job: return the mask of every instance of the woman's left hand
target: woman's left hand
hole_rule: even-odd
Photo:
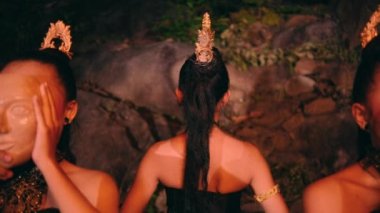
[[[57,116],[53,98],[48,86],[46,82],[40,85],[40,96],[33,96],[33,102],[37,125],[35,141],[34,148],[32,152],[32,158],[36,165],[39,167],[41,163],[48,161],[46,160],[55,161],[56,159],[56,147],[59,141],[60,136],[61,132],[62,126],[61,122],[57,118]]]

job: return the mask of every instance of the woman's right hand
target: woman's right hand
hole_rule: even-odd
[[[13,172],[9,169],[8,169],[12,161],[12,158],[7,152],[3,151],[0,150],[0,179],[1,181],[5,181],[13,177]]]

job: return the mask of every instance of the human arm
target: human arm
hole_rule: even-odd
[[[53,198],[61,212],[65,213],[78,212],[117,212],[117,203],[118,195],[117,190],[105,190],[106,187],[115,188],[114,184],[108,178],[102,178],[99,187],[99,192],[104,193],[103,190],[110,196],[109,200],[101,202],[109,202],[109,206],[103,203],[94,205],[84,196],[78,188],[71,180],[62,169],[57,161],[55,156],[56,148],[62,129],[62,124],[56,113],[53,99],[46,83],[40,86],[40,98],[34,97],[33,100],[37,124],[36,137],[32,157],[33,161],[40,170],[48,186],[49,192]]]
[[[157,170],[159,167],[158,162],[155,158],[155,155],[152,146],[145,155],[142,160],[139,166],[134,182],[131,187],[124,202],[121,212],[124,213],[136,213],[143,212],[150,199],[156,188],[159,181],[157,175],[158,174]]]
[[[91,203],[89,199],[83,194],[79,188],[75,185],[58,164],[53,161],[44,163],[44,166],[39,167],[47,183],[49,191],[61,213],[68,212],[107,212],[114,213],[118,212],[118,205],[119,195],[117,187],[112,178],[106,175],[95,174],[100,177],[98,181],[88,180],[95,183],[93,187],[99,187],[96,191],[98,195],[95,203]]]
[[[251,169],[252,173],[251,186],[254,191],[256,196],[258,195],[262,195],[268,199],[262,200],[261,204],[265,211],[269,213],[285,213],[289,212],[285,202],[282,196],[279,192],[277,193],[268,193],[276,185],[273,179],[268,165],[265,159],[257,148],[253,146],[249,145],[250,146],[248,149],[250,153],[250,160],[255,163],[251,164],[253,168]],[[264,196],[268,194],[270,196]]]

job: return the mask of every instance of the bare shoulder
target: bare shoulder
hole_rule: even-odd
[[[352,165],[338,172],[317,181],[308,186],[304,191],[303,196],[303,200],[305,212],[322,212],[341,212],[343,207],[339,205],[342,203],[344,189],[347,183],[353,182],[355,178],[355,174],[357,169],[357,165]]]
[[[257,146],[250,142],[244,141],[240,141],[241,146],[243,147],[245,151],[245,156],[246,154],[247,158],[253,161],[260,161],[264,160],[265,161],[264,157],[261,152]]]
[[[343,187],[348,184],[355,184],[361,180],[363,175],[363,172],[360,166],[356,163],[331,175],[321,179],[310,185],[309,185],[305,191],[305,193],[334,193],[334,195],[336,195],[335,193],[340,193],[340,192],[342,188]]]
[[[116,186],[116,184],[113,178],[108,174],[102,171],[84,168],[73,164],[68,162],[64,162],[60,164],[62,169],[67,175],[74,183],[80,183],[86,185],[90,185],[94,184],[94,183],[111,185]]]
[[[355,212],[369,212],[371,209],[374,203],[378,202],[378,192],[371,190],[373,178],[365,171],[361,167],[358,163],[356,163],[334,174],[320,180],[310,185],[304,192],[304,206],[307,213],[312,213],[316,212],[320,213],[327,212],[348,212],[348,210]]]
[[[258,147],[253,144],[253,143],[236,138],[226,133],[224,133],[225,140],[227,141],[228,150],[232,151],[237,156],[241,156],[242,159],[246,159],[246,160],[254,162],[261,161],[265,161],[265,160]],[[235,153],[240,153],[240,155],[238,155]]]
[[[257,156],[262,157],[262,155],[259,149],[256,145],[252,144],[253,143],[243,141],[242,143],[246,149],[248,153],[254,156]]]
[[[257,147],[253,144],[249,142],[241,140],[223,131],[223,137],[225,138],[224,140],[228,142],[228,145],[233,146],[235,146],[241,148],[246,149],[251,152],[255,152],[258,151]]]
[[[152,144],[151,144],[146,152],[146,154],[152,154],[156,152],[156,151],[164,148],[167,147],[174,138],[170,138],[170,139],[159,141]]]
[[[229,156],[231,160],[232,159],[239,159],[239,165],[247,169],[252,172],[252,176],[255,176],[264,171],[268,171],[268,165],[266,160],[259,150],[259,148],[250,142],[240,140],[231,136],[227,135],[226,138],[227,143],[224,143],[228,146],[224,150],[229,153],[223,153],[225,158]]]
[[[170,141],[166,140],[164,141],[159,141],[152,144],[149,147],[145,152],[143,158],[145,160],[147,160],[155,157],[159,151],[165,149]]]
[[[335,197],[339,192],[340,184],[339,180],[336,175],[332,175],[319,180],[309,185],[304,191],[304,199],[309,199],[307,198],[313,199],[317,198],[320,199],[329,199],[330,196]]]
[[[173,137],[166,140],[157,142],[151,145],[147,151],[144,158],[163,157],[163,156],[170,157],[178,157],[180,158],[184,156],[185,148],[185,139],[184,135],[180,135]]]
[[[111,212],[116,212],[117,210],[119,195],[118,187],[114,179],[108,174],[104,172],[96,170],[88,169],[72,164],[66,161],[59,163],[62,169],[73,183],[79,190],[91,203],[93,205],[99,208],[103,208],[105,206],[106,209],[110,209]],[[115,211],[111,211],[113,209]]]

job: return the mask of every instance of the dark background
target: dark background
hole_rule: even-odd
[[[357,39],[351,38],[358,33],[358,27],[361,27],[376,6],[379,1],[369,0],[242,0],[193,0],[189,1],[179,0],[111,0],[107,1],[99,0],[13,0],[13,1],[0,1],[0,50],[3,57],[15,52],[38,47],[50,22],[61,19],[72,26],[73,40],[75,45],[73,45],[74,51],[85,46],[95,46],[107,40],[121,40],[128,38],[138,43],[148,40],[161,40],[167,37],[173,37],[180,40],[185,40],[185,34],[191,29],[204,11],[209,11],[214,18],[228,18],[231,13],[244,8],[264,6],[293,13],[305,6],[312,8],[318,5],[326,6],[331,13],[341,20],[341,25],[349,40],[354,45],[358,44]],[[217,33],[225,28],[229,24],[225,23],[217,27]]]

